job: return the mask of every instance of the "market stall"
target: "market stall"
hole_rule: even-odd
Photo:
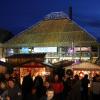
[[[18,74],[19,72],[20,81],[22,84],[23,78],[24,77],[29,74],[31,74],[31,75],[33,79],[33,81],[35,77],[39,75],[40,76],[43,78],[44,81],[46,77],[47,76],[51,75],[52,71],[52,68],[51,68],[47,65],[43,63],[39,62],[31,61],[29,61],[21,65],[16,67],[15,69],[14,67],[15,71],[14,69],[15,74],[14,72],[15,75],[13,76],[16,76],[16,71],[17,73]],[[18,76],[18,75],[17,75],[17,76]]]
[[[100,74],[100,66],[98,65],[87,62],[82,62],[82,63],[74,65],[71,66],[72,70],[73,68],[74,75],[77,74],[81,77],[82,77],[86,74],[88,74],[90,79],[92,77],[96,74]]]
[[[22,84],[23,77],[29,74],[31,74],[31,75],[33,79],[37,76],[39,75],[43,77],[44,79],[46,75],[50,75],[51,73],[52,68],[48,67],[51,65],[48,65],[42,62],[44,62],[45,53],[36,53],[34,54],[18,54],[7,57],[6,58],[6,59],[9,63],[13,65],[13,69],[14,69],[12,76],[19,79]]]

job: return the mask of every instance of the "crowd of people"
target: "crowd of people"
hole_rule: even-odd
[[[88,79],[88,75],[84,75],[84,76],[81,80],[78,75],[76,75],[73,77],[72,77],[68,75],[61,76],[58,74],[53,75],[53,77],[50,76],[46,77],[45,81],[43,80],[41,76],[36,76],[34,80],[33,79],[30,74],[23,78],[23,81],[21,85],[20,85],[19,81],[15,78],[9,76],[9,77],[5,75],[1,78],[0,76],[0,100],[87,100],[91,99],[89,97],[90,93],[89,95],[90,92],[93,97],[91,100],[98,100],[99,97],[100,99],[100,77],[99,75],[95,75],[92,80],[92,82]],[[91,89],[89,89],[88,85],[90,84],[91,82]]]

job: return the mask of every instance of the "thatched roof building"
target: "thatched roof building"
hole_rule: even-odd
[[[75,23],[74,22],[69,20],[65,15],[65,14],[61,12],[59,13],[55,12],[57,13],[52,13],[48,15],[41,21],[35,25],[34,25],[31,27],[30,27],[17,35],[8,41],[4,44],[4,47],[31,47],[36,46],[40,47],[43,46],[41,47],[52,46],[58,46],[56,47],[63,46],[68,46],[72,44],[72,42],[73,42],[75,46],[86,46],[97,45],[96,39],[88,33],[82,29]]]

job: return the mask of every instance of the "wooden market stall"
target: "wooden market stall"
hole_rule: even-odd
[[[47,65],[41,62],[31,61],[29,61],[19,66],[20,68],[19,67],[20,75],[20,81],[22,82],[24,76],[29,75],[27,74],[31,74],[31,75],[33,79],[33,81],[35,77],[39,75],[40,76],[43,78],[44,81],[46,77],[50,75],[51,75],[52,71],[52,68],[51,68]]]
[[[9,63],[13,65],[13,69],[14,69],[13,73],[13,77],[17,77],[15,76],[19,77],[21,83],[22,83],[23,77],[29,74],[32,74],[30,75],[34,78],[33,79],[37,76],[39,75],[43,77],[44,79],[46,75],[50,75],[52,71],[52,68],[49,68],[49,65],[43,63],[44,61],[45,53],[40,54],[42,53],[38,53],[36,54],[21,54],[13,55],[9,57],[6,57],[6,59]]]

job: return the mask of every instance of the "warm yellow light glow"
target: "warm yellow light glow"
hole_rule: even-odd
[[[5,58],[1,58],[0,61],[6,62],[6,59]]]

